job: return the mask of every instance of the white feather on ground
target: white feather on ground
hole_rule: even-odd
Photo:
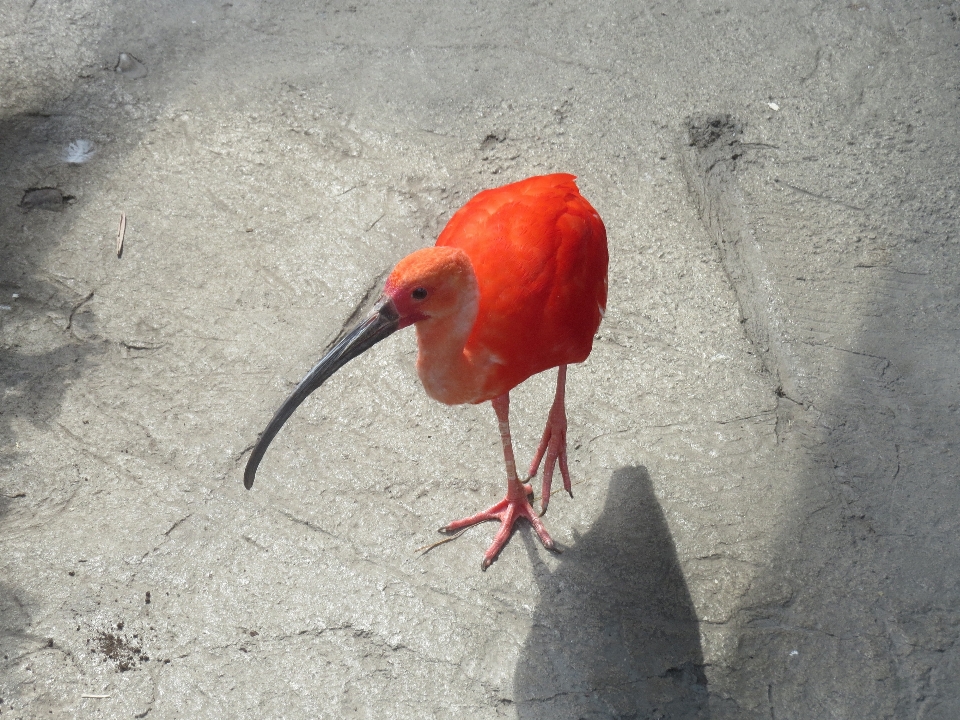
[[[81,164],[86,162],[92,158],[96,152],[95,147],[93,142],[85,139],[78,139],[70,143],[65,150],[63,154],[63,161],[70,164]]]

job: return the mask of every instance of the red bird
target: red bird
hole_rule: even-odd
[[[344,364],[400,328],[416,325],[418,346],[417,371],[428,396],[447,404],[492,402],[499,423],[507,474],[506,498],[487,510],[444,526],[441,532],[452,532],[487,520],[500,520],[501,526],[482,561],[483,570],[490,566],[508,541],[518,518],[527,518],[548,550],[556,547],[531,503],[532,490],[529,484],[545,455],[540,515],[546,512],[554,469],[558,461],[565,489],[573,497],[567,461],[564,394],[567,365],[586,360],[606,307],[608,255],[605,228],[597,212],[581,195],[571,174],[538,176],[477,194],[452,217],[433,247],[418,250],[400,261],[386,280],[383,292],[370,314],[323,357],[282,405],[260,437],[245,468],[244,487],[251,488],[259,464],[270,442],[301,402]],[[558,366],[557,392],[542,437],[525,482],[518,479],[509,428],[509,391],[533,375]]]

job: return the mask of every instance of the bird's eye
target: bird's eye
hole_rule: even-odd
[[[422,300],[426,298],[428,293],[426,289],[421,287],[418,287],[412,291],[411,296],[414,300]]]

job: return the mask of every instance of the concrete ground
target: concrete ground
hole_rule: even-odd
[[[621,2],[174,2],[7,0],[0,9],[0,718],[960,718],[960,492],[955,468],[960,447],[960,2],[769,3],[752,0]],[[415,376],[413,332],[399,333],[338,373],[299,410],[269,451],[252,492],[240,480],[249,448],[275,409],[398,258],[433,241],[449,215],[476,191],[538,173],[570,171],[607,223],[611,255],[609,308],[590,360],[569,370],[568,417],[575,500],[557,495],[545,520],[564,553],[548,554],[524,526],[486,574],[478,566],[495,528],[487,524],[424,554],[443,523],[487,506],[503,494],[503,467],[491,408],[443,406],[427,399]],[[513,392],[514,435],[521,464],[530,461],[552,396],[552,371]],[[127,216],[123,256],[114,247],[121,212]]]

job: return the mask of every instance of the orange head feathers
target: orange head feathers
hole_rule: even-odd
[[[471,263],[466,253],[456,248],[444,247],[431,247],[416,251],[403,259],[397,264],[386,280],[383,293],[392,300],[400,316],[400,328],[431,318],[442,319],[462,311],[464,305],[475,305],[478,291],[476,277]]]

